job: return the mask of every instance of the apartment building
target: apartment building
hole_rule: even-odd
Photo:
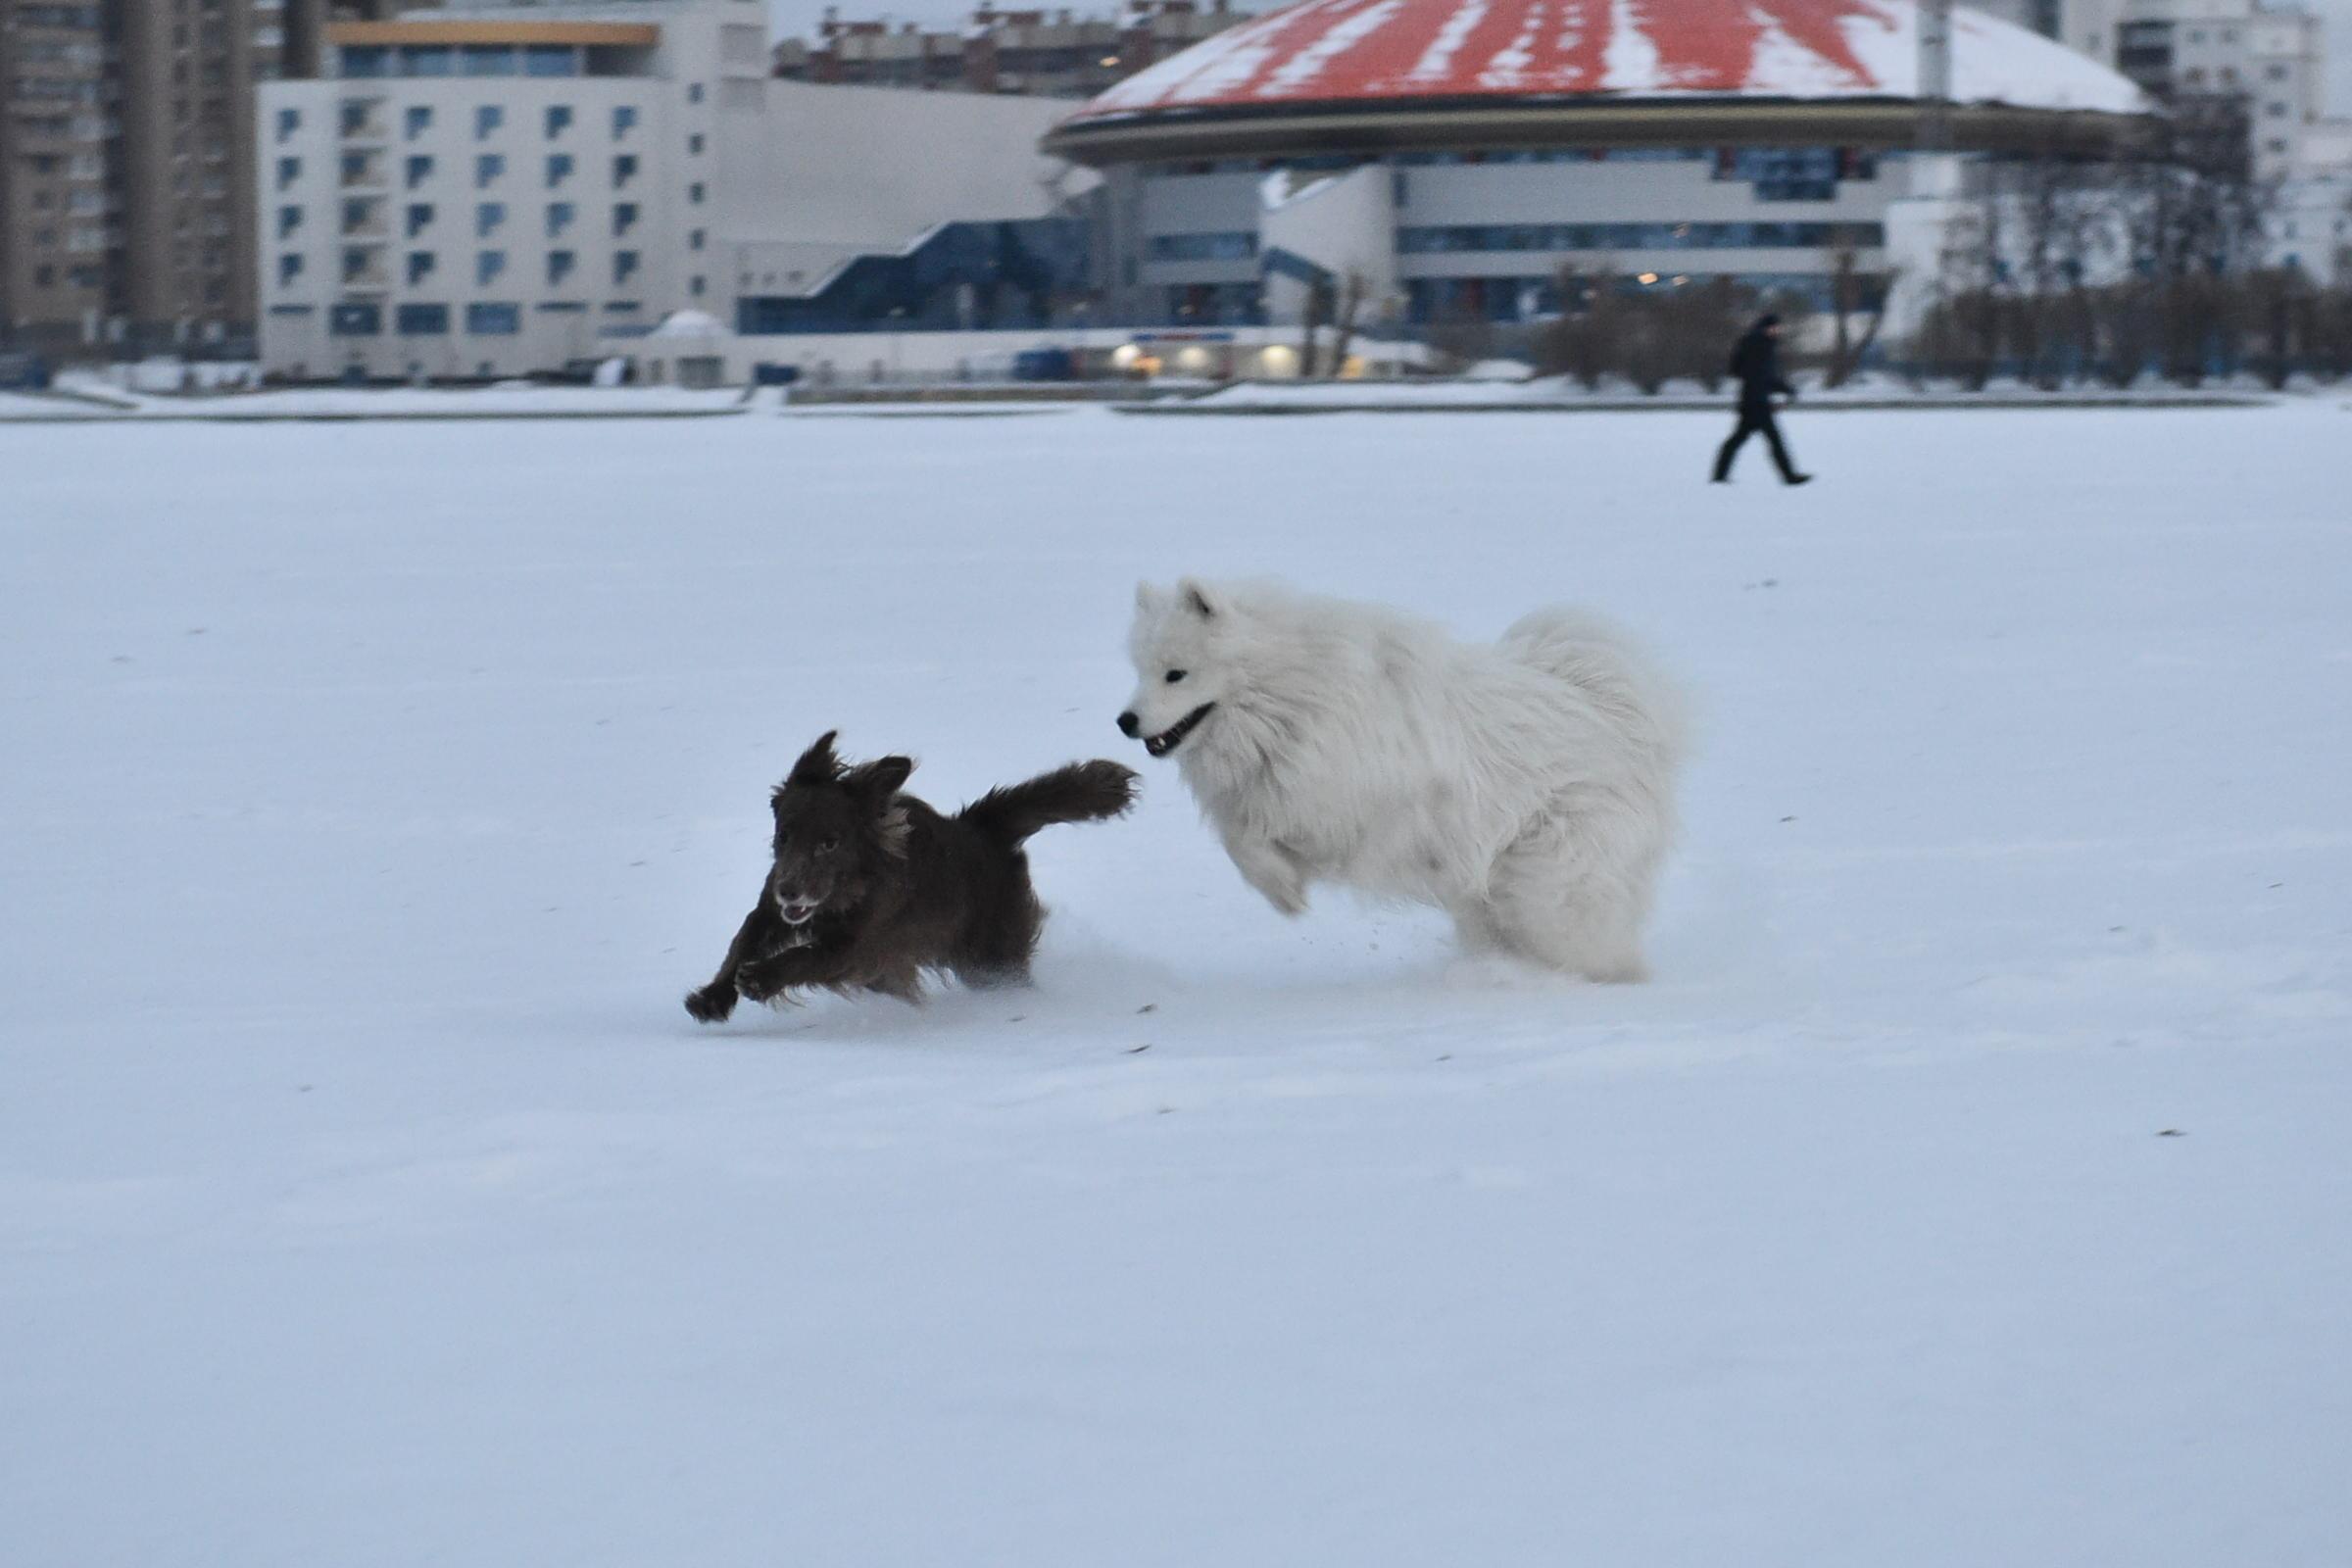
[[[673,313],[690,310],[753,331],[913,316],[970,282],[977,311],[997,273],[1022,274],[1022,238],[1045,245],[1054,231],[1027,231],[1091,182],[1039,153],[1036,142],[1065,108],[1054,101],[777,82],[770,75],[763,0],[568,0],[564,4],[474,6],[326,27],[322,77],[265,86],[253,171],[260,200],[259,285],[264,368],[288,379],[469,379],[543,371],[612,356]]]
[[[1979,8],[2034,28],[2117,69],[2162,102],[2185,96],[2224,96],[2243,101],[2248,121],[2248,150],[2257,177],[2280,181],[2325,174],[2339,143],[2341,122],[2328,122],[2325,103],[2326,42],[2323,19],[2298,9],[2252,0],[1977,0]]]
[[[316,72],[325,27],[340,20],[384,15],[391,0],[0,0],[0,338],[69,357],[125,354],[158,349],[243,351],[255,323],[255,195],[250,178],[257,83]]]

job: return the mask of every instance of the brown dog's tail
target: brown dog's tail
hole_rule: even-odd
[[[1009,845],[1017,845],[1042,828],[1058,823],[1098,820],[1121,815],[1133,805],[1138,775],[1129,768],[1104,760],[1070,764],[1018,784],[996,788],[961,810],[957,818]]]

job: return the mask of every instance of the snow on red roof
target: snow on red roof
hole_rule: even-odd
[[[1105,91],[1073,117],[1070,124],[1161,112],[1342,102],[1567,95],[1817,98],[1912,96],[1916,81],[1916,14],[1909,0],[1301,0],[1200,42]],[[2106,67],[2029,30],[1970,10],[1953,11],[1953,98],[1959,102],[2129,113],[2146,108],[2133,84]]]

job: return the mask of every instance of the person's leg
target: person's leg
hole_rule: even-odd
[[[1796,470],[1772,414],[1768,411],[1761,416],[1759,426],[1766,439],[1774,462],[1785,483],[1797,483],[1802,476]]]
[[[1751,414],[1742,408],[1735,429],[1720,449],[1712,474],[1713,482],[1723,482],[1728,479],[1734,461],[1739,451],[1755,428]]]

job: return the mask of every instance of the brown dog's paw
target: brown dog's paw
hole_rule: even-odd
[[[731,988],[709,987],[688,994],[684,1001],[685,1009],[699,1022],[710,1023],[723,1021],[729,1017],[734,1007],[737,993]]]

